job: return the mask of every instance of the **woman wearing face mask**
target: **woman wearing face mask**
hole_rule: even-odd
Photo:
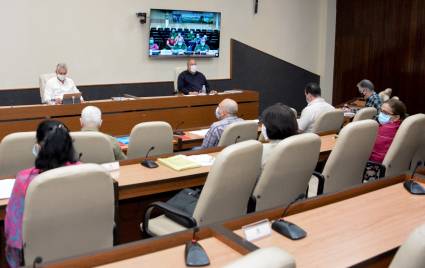
[[[38,126],[36,134],[37,143],[33,149],[33,153],[36,154],[35,167],[20,171],[15,178],[15,182],[9,202],[6,210],[5,223],[6,251],[6,257],[10,267],[16,267],[21,266],[23,260],[22,255],[23,244],[22,239],[22,220],[24,209],[25,194],[29,185],[33,180],[37,179],[37,175],[43,172],[60,167],[68,165],[73,165],[78,164],[71,137],[68,130],[65,125],[57,121],[51,120],[45,120]]]
[[[271,106],[264,110],[261,116],[262,126],[262,136],[269,142],[264,144],[263,145],[262,166],[264,166],[270,154],[277,144],[284,139],[298,133],[298,126],[296,118],[294,113],[288,106],[278,103]]]
[[[380,113],[378,115],[377,119],[380,125],[378,131],[374,146],[369,160],[375,163],[381,164],[383,161],[388,150],[391,145],[394,138],[401,124],[402,120],[404,120],[406,116],[406,107],[404,103],[399,100],[395,99],[391,99],[382,104]],[[377,165],[372,164],[368,164],[365,171],[364,180],[366,181],[376,179],[378,178],[378,169]]]

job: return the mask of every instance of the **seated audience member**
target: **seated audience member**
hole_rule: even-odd
[[[46,83],[44,93],[43,101],[50,104],[54,104],[54,103],[58,104],[62,102],[63,96],[64,94],[75,93],[80,93],[80,92],[75,85],[73,80],[67,76],[68,70],[66,64],[62,63],[59,63],[56,68],[56,77],[49,79]]]
[[[391,145],[394,138],[402,122],[406,116],[406,107],[404,103],[399,100],[395,99],[391,99],[383,103],[380,113],[378,115],[377,119],[379,123],[379,127],[377,135],[373,149],[369,160],[375,163],[381,164],[383,161],[388,150]],[[372,163],[368,163],[366,170],[364,180],[370,180],[377,179],[379,174],[378,173],[378,167]]]
[[[94,131],[99,132],[99,130],[102,124],[102,115],[101,111],[98,107],[92,106],[86,106],[82,111],[80,120],[81,126],[82,127],[81,131]],[[104,133],[103,133],[111,142],[113,146],[113,150],[115,158],[115,160],[122,160],[126,159],[126,157],[122,151],[118,143],[115,138],[111,136]]]
[[[197,71],[197,67],[195,59],[192,58],[187,61],[187,70],[186,70],[179,74],[178,79],[178,88],[179,92],[185,94],[197,95],[204,85],[207,93],[212,94],[216,94],[216,91],[210,91],[209,83],[206,78],[201,72]]]
[[[152,50],[159,50],[159,48],[158,43],[157,45],[154,41],[154,39],[152,36],[149,40],[149,49]]]
[[[382,104],[381,99],[378,94],[374,91],[374,86],[372,82],[366,79],[362,79],[357,85],[359,91],[366,101],[365,107],[372,107],[376,108],[379,112]]]
[[[52,120],[45,120],[39,124],[36,133],[36,139],[37,143],[34,145],[33,152],[36,156],[35,167],[20,171],[15,178],[16,180],[6,209],[5,224],[6,252],[6,257],[10,267],[16,267],[21,266],[23,260],[22,255],[23,246],[22,231],[23,216],[26,192],[29,185],[32,181],[37,179],[37,175],[49,170],[64,166],[78,164],[72,141],[67,127],[60,122]]]
[[[190,31],[186,36],[187,39],[190,40],[194,40],[195,39],[195,35],[193,30],[190,30]]]
[[[262,127],[261,131],[263,136],[268,143],[263,143],[262,165],[264,166],[269,155],[279,142],[286,138],[298,133],[298,128],[297,121],[295,115],[291,109],[287,106],[279,103],[277,103],[265,109],[261,115]]]
[[[206,134],[200,149],[204,149],[217,146],[224,130],[227,126],[235,122],[242,121],[243,119],[237,117],[238,108],[238,104],[234,100],[230,99],[224,99],[220,103],[216,109],[215,113],[216,117],[219,121],[213,123]]]
[[[194,50],[195,53],[199,53],[208,52],[210,49],[208,45],[207,46],[206,41],[203,37],[203,40],[202,38],[200,44],[196,45],[195,49]]]
[[[187,49],[187,45],[186,45],[183,37],[179,36],[177,37],[176,38],[177,42],[172,48],[173,53],[184,53]]]
[[[300,118],[298,119],[298,123],[299,131],[305,133],[312,132],[313,127],[314,123],[317,119],[322,113],[334,110],[335,108],[324,100],[321,96],[321,89],[317,83],[308,83],[305,88],[305,94],[306,100],[308,104],[302,111]]]
[[[166,46],[167,45],[169,49],[171,49],[175,46],[177,41],[176,40],[175,38],[169,37],[166,42]]]

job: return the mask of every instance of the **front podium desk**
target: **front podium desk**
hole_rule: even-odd
[[[90,105],[94,105],[101,109],[103,114],[103,122],[101,131],[116,136],[129,134],[134,125],[142,122],[151,121],[165,121],[169,123],[173,129],[186,129],[203,127],[208,126],[216,121],[215,114],[215,110],[218,104],[225,98],[230,98],[239,103],[239,117],[246,119],[254,119],[258,118],[259,108],[259,92],[248,90],[244,90],[231,93],[220,93],[217,95],[195,96],[180,96],[140,97],[136,99],[122,100],[124,101],[105,100],[87,101],[81,104],[59,105],[46,105],[0,106],[0,141],[5,136],[11,133],[27,131],[34,131],[42,120],[49,118],[59,120],[68,126],[71,131],[77,131],[81,128],[79,118],[83,108]]]

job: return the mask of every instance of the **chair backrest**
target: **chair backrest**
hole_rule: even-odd
[[[35,161],[35,157],[32,151],[33,147],[36,142],[36,132],[18,132],[17,133],[13,133],[6,136],[3,139],[0,143],[0,176],[15,176],[18,171],[29,168],[34,166]]]
[[[353,122],[346,125],[340,132],[335,145],[326,163],[323,171],[323,175],[325,178],[325,183],[324,192],[333,192],[342,190],[348,187],[363,183],[362,182],[362,176],[368,160],[371,154],[378,130],[378,123],[373,120],[363,120],[361,121]]]
[[[44,94],[45,86],[48,80],[57,75],[54,73],[46,73],[48,74],[43,74],[39,76],[39,82],[40,92],[41,102],[44,103],[47,101],[45,100],[44,99]]]
[[[265,164],[261,175],[254,190],[253,195],[256,200],[256,210],[262,210],[279,206],[283,206],[288,204],[300,194],[306,192],[310,178],[317,164],[320,151],[321,140],[318,135],[311,133],[306,133],[286,138],[277,145],[272,151],[270,156]]]
[[[353,119],[353,122],[368,119],[375,119],[373,118],[377,115],[377,111],[376,108],[372,107],[367,107],[360,109],[356,114]]]
[[[257,141],[251,140],[238,143],[227,147],[218,154],[211,168],[200,196],[194,211],[194,217],[197,221],[198,225],[202,225],[244,215],[247,211],[247,205],[256,181],[260,174],[261,170],[262,144]]]
[[[164,154],[168,154],[173,152],[173,134],[172,127],[168,123],[160,121],[155,121],[151,122],[146,122],[138,124],[134,126],[130,134],[127,156],[130,158],[144,157],[150,148],[153,146],[154,148],[149,155],[154,156]]]
[[[224,130],[221,136],[219,141],[218,146],[223,146],[223,147],[231,145],[238,142],[249,140],[256,140],[258,135],[258,123],[253,120],[243,120],[245,121],[235,122],[227,126]]]
[[[416,114],[406,118],[402,123],[396,134],[386,155],[382,163],[386,168],[385,176],[393,176],[398,175],[408,170],[409,170],[411,162],[413,158],[416,151],[421,144],[421,140],[424,136],[425,120],[425,114]]]
[[[81,155],[80,161],[87,163],[95,163],[99,164],[113,162],[115,161],[115,158],[113,150],[113,146],[109,138],[104,134],[99,132],[91,131],[85,131],[81,132],[71,132],[71,135],[77,155]]]
[[[25,209],[23,215],[23,227],[24,258],[27,265],[31,265],[37,256],[42,257],[43,262],[76,255],[96,250],[109,248],[113,246],[114,206],[114,192],[113,181],[108,172],[101,166],[94,164],[82,164],[77,166],[68,166],[47,171],[37,176],[28,187],[25,199]]]
[[[180,66],[175,68],[174,77],[174,92],[177,93],[178,93],[178,78],[181,73],[187,69],[188,68],[184,66]]]
[[[280,248],[276,247],[269,247],[256,250],[223,267],[226,268],[244,268],[248,267],[257,268],[295,268],[296,266],[294,257],[285,251]]]
[[[314,123],[312,130],[313,133],[315,133],[319,134],[324,132],[335,131],[337,131],[336,132],[340,130],[344,121],[344,114],[343,110],[337,109],[336,110],[328,111],[321,114],[320,115]]]
[[[420,268],[425,267],[425,224],[419,227],[412,232],[407,239],[398,250],[391,263],[389,267],[392,268]]]

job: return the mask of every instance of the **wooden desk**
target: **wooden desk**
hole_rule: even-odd
[[[184,96],[142,97],[134,100],[116,101],[109,100],[89,101],[81,104],[67,105],[38,105],[16,106],[4,106],[0,107],[0,140],[6,135],[14,132],[25,131],[34,131],[41,120],[48,118],[57,119],[66,124],[72,131],[76,131],[80,129],[80,119],[81,110],[86,106],[91,105],[95,105],[101,109],[103,113],[103,118],[102,131],[115,136],[120,135],[127,135],[131,130],[133,126],[139,123],[149,121],[165,121],[175,128],[190,128],[207,126],[216,120],[214,113],[218,103],[225,98],[233,98],[239,105],[239,117],[246,119],[257,118],[259,111],[259,92],[246,90],[241,93],[237,93],[202,96]]]

